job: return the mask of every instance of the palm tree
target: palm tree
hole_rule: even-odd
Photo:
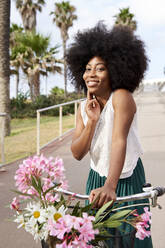
[[[128,26],[132,29],[131,30],[135,31],[137,28],[137,23],[134,19],[134,14],[130,13],[129,8],[128,6],[128,8],[124,8],[120,9],[120,10],[119,14],[115,15],[114,17],[116,18],[115,23],[115,25],[123,25]]]
[[[0,0],[0,112],[4,112],[8,114],[6,118],[5,119],[5,135],[9,135],[10,133],[10,107],[9,88],[10,75],[9,60],[9,38],[10,18],[10,0]]]
[[[77,19],[77,15],[76,15],[73,13],[77,10],[76,9],[74,6],[70,5],[69,1],[63,1],[60,3],[55,3],[55,11],[50,13],[54,15],[53,22],[55,22],[58,28],[60,29],[62,41],[63,41],[63,49],[64,67],[64,79],[65,97],[67,93],[67,81],[66,62],[66,43],[69,37],[68,35],[68,31],[71,26],[73,26],[73,21]]]
[[[42,7],[45,3],[45,1],[43,0],[15,0],[16,2],[16,7],[19,11],[21,15],[23,23],[24,28],[27,32],[28,29],[30,31],[35,30],[36,26],[36,15],[37,11],[42,11]]]
[[[57,73],[55,72],[61,73],[61,68],[59,64],[63,62],[62,60],[59,60],[55,57],[58,51],[58,47],[50,48],[49,47],[50,40],[49,37],[45,37],[40,34],[37,34],[33,32],[26,32],[21,34],[17,35],[17,47],[15,47],[16,51],[18,48],[19,52],[20,53],[15,53],[16,55],[13,60],[15,62],[19,62],[20,66],[23,71],[27,76],[28,82],[30,89],[30,95],[33,102],[36,98],[36,97],[40,95],[40,75],[42,75],[47,76],[49,72],[50,73]],[[13,50],[13,56],[14,54],[14,48]]]
[[[11,27],[10,28],[10,67],[11,65],[10,73],[11,75],[14,74],[16,75],[16,97],[18,97],[19,79],[20,69],[21,63],[20,65],[19,55],[21,51],[20,50],[18,45],[17,47],[17,38],[16,40],[17,34],[24,32],[22,27],[17,25],[17,24],[12,23]]]

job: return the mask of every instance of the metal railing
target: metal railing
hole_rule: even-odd
[[[73,129],[71,129],[63,134],[62,129],[62,128],[63,106],[70,105],[70,104],[74,104],[74,116],[75,114],[74,124],[76,127],[76,119],[78,106],[78,102],[79,103],[85,99],[80,99],[72,101],[69,102],[56,105],[55,105],[48,107],[40,109],[37,110],[37,155],[40,155],[40,150],[51,143],[52,142],[58,139],[62,139],[62,135],[63,136],[67,133]],[[40,146],[40,113],[46,111],[53,109],[56,109],[54,108],[59,108],[59,136],[45,144],[41,147]]]
[[[1,125],[1,160],[2,164],[0,164],[0,168],[1,167],[3,166],[5,162],[5,158],[4,145],[4,138],[5,134],[4,136],[5,130],[5,118],[7,115],[7,113],[1,113],[0,111],[0,117],[4,118],[3,119]]]

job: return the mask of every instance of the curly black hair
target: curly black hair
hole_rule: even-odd
[[[78,32],[75,37],[75,42],[71,45],[66,54],[66,58],[68,69],[69,78],[71,79],[71,83],[78,89],[86,89],[85,83],[83,79],[83,75],[85,71],[86,66],[90,59],[96,56],[100,57],[105,61],[109,74],[110,78],[111,90],[114,91],[121,88],[129,90],[130,92],[134,92],[134,91],[139,85],[144,76],[144,72],[147,70],[148,60],[145,51],[145,46],[142,40],[137,37],[130,28],[122,25],[115,26],[110,30],[107,29],[105,25],[100,21],[94,28],[88,29],[83,32]]]

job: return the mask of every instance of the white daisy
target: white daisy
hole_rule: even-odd
[[[16,219],[15,217],[14,222],[19,223],[18,227],[16,228],[21,228],[21,227],[25,228],[25,223],[26,225],[25,219],[23,215],[24,214],[17,214]]]
[[[33,235],[35,241],[36,240],[44,240],[42,239],[46,240],[48,236],[48,232],[47,225],[46,223],[40,225],[40,224],[35,222],[35,220],[31,218],[32,219],[28,219],[30,220],[26,223],[25,230]]]
[[[26,208],[26,212],[27,212],[25,216],[28,217],[29,217],[29,221],[34,222],[35,225],[35,223],[39,223],[41,224],[46,222],[47,220],[47,213],[46,209],[43,209],[40,205],[40,203],[34,203],[36,204],[29,203]]]
[[[55,222],[60,218],[64,216],[67,210],[64,206],[63,204],[58,210],[53,206],[48,206],[47,210],[48,212],[49,219],[53,220],[53,222]]]

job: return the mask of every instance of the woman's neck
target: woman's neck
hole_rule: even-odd
[[[111,92],[109,92],[103,96],[96,96],[96,98],[100,105],[101,109],[103,109],[107,102],[111,94]]]

